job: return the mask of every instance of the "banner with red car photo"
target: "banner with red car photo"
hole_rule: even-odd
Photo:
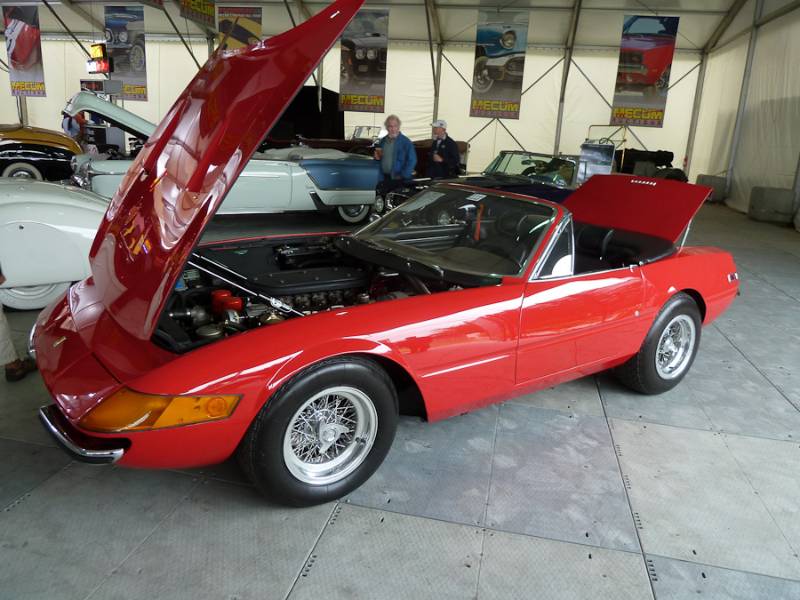
[[[42,97],[46,96],[43,69],[38,7],[34,6],[3,6],[3,13],[11,90],[12,96],[35,96]]]
[[[511,13],[483,10],[479,10],[478,17],[470,112],[470,117],[481,117],[519,119],[521,92],[528,33],[529,11],[523,11]]]
[[[262,34],[262,7],[246,7],[218,6],[217,13],[218,44],[221,44],[225,39],[225,49],[235,49],[245,47],[259,42]]]
[[[122,93],[120,97],[125,100],[147,101],[147,90],[146,51],[145,41],[144,10],[142,6],[127,5],[129,6],[104,6],[105,36],[108,52],[113,64],[114,70],[110,78],[122,81]]]
[[[669,85],[670,73],[679,22],[679,17],[627,15],[624,18],[615,91],[610,124],[615,125],[662,127],[663,123]]]
[[[388,9],[361,9],[348,25],[341,36],[341,52],[339,109],[343,111],[370,112],[384,112],[387,56],[388,48],[388,31],[389,13]]]
[[[214,28],[215,24],[215,2],[212,0],[180,0],[180,16],[193,21],[209,28]]]

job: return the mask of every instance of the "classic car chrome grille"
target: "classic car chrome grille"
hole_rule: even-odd
[[[620,65],[629,66],[636,66],[641,65],[642,61],[642,56],[640,53],[630,52],[620,52]]]

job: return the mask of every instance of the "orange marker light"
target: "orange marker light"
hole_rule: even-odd
[[[84,429],[108,433],[166,428],[222,419],[231,415],[241,396],[231,395],[201,396],[167,396],[144,394],[123,388],[96,406],[80,420],[79,425]]]

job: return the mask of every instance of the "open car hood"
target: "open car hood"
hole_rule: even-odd
[[[703,203],[712,193],[711,188],[671,180],[622,175],[594,175],[576,191],[571,194],[563,204],[570,210],[575,221],[651,235],[677,244],[681,236]]]
[[[121,107],[100,98],[90,92],[81,91],[69,99],[63,111],[73,117],[78,113],[86,111],[98,115],[108,122],[132,135],[146,140],[156,130],[156,125]]]
[[[90,261],[96,296],[119,326],[137,339],[149,339],[155,328],[162,308],[200,235],[253,153],[313,70],[360,7],[364,0],[339,0],[298,27],[247,48],[216,52],[189,83],[134,161],[113,197],[90,250]]]

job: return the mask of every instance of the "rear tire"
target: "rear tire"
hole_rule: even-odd
[[[701,333],[701,321],[700,312],[696,303],[690,296],[684,293],[678,293],[667,301],[652,325],[639,352],[629,360],[614,371],[619,380],[628,387],[643,394],[659,394],[674,388],[684,377],[691,367],[698,349]]]
[[[22,180],[33,180],[42,181],[44,178],[40,170],[36,167],[26,162],[14,162],[5,168],[2,173],[2,177],[16,178]]]
[[[260,492],[273,501],[294,506],[309,506],[335,500],[353,491],[368,479],[383,461],[394,439],[398,417],[398,402],[394,386],[386,373],[372,361],[356,357],[343,357],[327,360],[312,366],[286,383],[259,411],[238,449],[238,458],[245,472]]]
[[[28,310],[41,309],[47,306],[62,296],[69,288],[71,282],[62,282],[58,283],[33,286],[25,286],[10,288],[0,289],[0,304],[18,310]]]
[[[358,224],[366,220],[371,211],[371,205],[367,204],[360,205],[345,205],[337,207],[337,215],[345,224]]]

